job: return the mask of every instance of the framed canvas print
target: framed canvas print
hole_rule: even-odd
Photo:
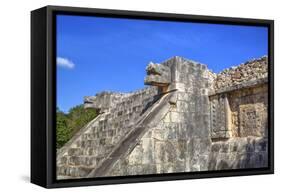
[[[273,112],[273,20],[236,18],[128,11],[69,7],[47,6],[31,12],[31,182],[48,188],[155,181],[265,174],[273,174]]]

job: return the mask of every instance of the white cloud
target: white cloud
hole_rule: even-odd
[[[73,69],[75,66],[75,64],[70,60],[66,58],[61,57],[57,57],[56,63],[57,61],[57,66],[69,69]]]

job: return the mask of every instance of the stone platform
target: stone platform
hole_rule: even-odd
[[[94,108],[99,110],[100,114],[79,131],[72,139],[57,152],[57,179],[71,179],[91,177],[120,176],[148,174],[201,171],[231,169],[268,167],[268,149],[267,144],[268,121],[267,115],[268,109],[268,61],[267,57],[252,60],[240,65],[225,70],[220,73],[216,74],[209,70],[206,65],[179,57],[174,57],[160,64],[149,63],[146,69],[147,75],[144,82],[148,87],[132,93],[101,92],[95,96],[84,97],[85,108]]]

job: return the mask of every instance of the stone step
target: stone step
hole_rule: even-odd
[[[117,160],[124,156],[128,151],[128,153],[134,148],[137,143],[139,138],[143,135],[144,135],[147,129],[150,129],[146,127],[153,122],[159,122],[162,117],[166,114],[170,107],[168,103],[169,100],[172,96],[172,94],[167,94],[167,95],[160,99],[154,106],[147,110],[146,114],[144,114],[135,127],[131,129],[129,133],[122,137],[116,145],[103,161],[98,164],[95,169],[94,169],[89,173],[88,177],[97,177],[106,175],[106,173],[110,170]]]
[[[75,166],[57,166],[57,176],[64,176],[77,177],[75,178],[82,177],[86,177],[93,168],[82,167],[78,166],[79,167]]]
[[[61,157],[57,163],[60,166],[74,166],[89,167],[93,168],[95,166],[101,161],[104,156],[93,156],[82,155],[78,156],[65,156]]]
[[[131,98],[127,101],[122,102],[124,106],[117,106],[108,113],[103,114],[90,125],[86,126],[84,134],[80,134],[80,136],[64,154],[60,156],[57,161],[58,169],[58,177],[87,177],[84,175],[88,173],[89,169],[92,170],[102,162],[106,157],[112,151],[116,145],[125,135],[129,133],[132,129],[135,123],[138,119],[143,110],[142,107],[152,100],[150,97],[148,98],[143,98],[140,100],[144,103],[136,104]],[[129,108],[127,107],[129,102]]]
[[[90,166],[95,166],[97,162],[97,161],[96,157],[80,156],[72,156],[68,158],[68,164],[71,165],[85,166],[89,167]]]

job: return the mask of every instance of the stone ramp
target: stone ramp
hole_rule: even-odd
[[[107,174],[118,160],[124,157],[128,154],[134,149],[137,144],[139,140],[145,133],[148,130],[159,122],[162,118],[168,111],[170,106],[169,102],[175,90],[168,92],[161,98],[149,109],[142,115],[140,119],[136,124],[134,128],[122,139],[118,145],[116,145],[112,152],[94,169],[88,174],[87,178],[94,177],[98,177],[107,176]]]

